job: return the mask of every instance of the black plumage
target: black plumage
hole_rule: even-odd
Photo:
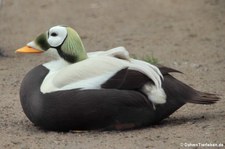
[[[24,78],[21,85],[20,94],[21,103],[24,111],[28,118],[36,125],[48,130],[67,131],[72,129],[77,130],[88,130],[92,129],[111,130],[122,130],[143,127],[155,124],[166,118],[186,103],[188,102],[200,104],[210,104],[215,103],[219,98],[213,94],[204,93],[197,91],[177,80],[168,73],[172,72],[176,72],[178,71],[165,67],[159,67],[165,79],[162,82],[162,86],[167,96],[167,102],[164,104],[156,105],[156,109],[154,109],[152,104],[143,93],[138,90],[146,81],[150,81],[148,77],[139,72],[125,68],[117,73],[110,79],[101,86],[105,89],[95,90],[84,90],[74,89],[43,94],[40,90],[41,83],[50,70],[41,65],[31,70]]]

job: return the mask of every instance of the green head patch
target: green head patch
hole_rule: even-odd
[[[43,33],[41,34],[36,38],[34,42],[36,42],[34,43],[42,49],[42,50],[47,51],[50,47],[50,46],[47,40],[47,36],[46,33]]]
[[[63,54],[64,52],[66,56],[67,55],[71,56],[75,58],[75,62],[78,61],[80,61],[87,58],[87,55],[82,42],[77,32],[71,28],[69,27],[67,27],[67,36],[64,42],[61,47],[61,50]]]

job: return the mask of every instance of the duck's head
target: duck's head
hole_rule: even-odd
[[[65,60],[70,63],[74,63],[83,60],[87,58],[87,55],[82,42],[78,34],[75,30],[70,27],[62,26],[55,26],[51,28],[47,31],[48,32],[43,33],[36,37],[35,41],[30,42],[24,47],[17,50],[15,51],[18,53],[40,53],[53,50],[57,51],[58,55]]]

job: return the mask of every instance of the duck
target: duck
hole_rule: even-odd
[[[68,26],[62,25],[58,25],[52,27],[45,32],[39,35],[25,46],[16,50],[16,53],[27,53],[38,54],[42,53],[54,58],[52,61],[36,66],[26,74],[22,81],[20,88],[20,100],[24,113],[33,124],[46,130],[59,131],[82,130],[124,130],[135,129],[157,124],[169,116],[181,107],[187,103],[200,104],[215,104],[220,98],[215,94],[198,91],[173,77],[170,73],[181,73],[180,71],[160,65],[156,65],[140,60],[132,58],[124,47],[119,47],[104,51],[89,52],[87,53],[80,37],[74,29]]]

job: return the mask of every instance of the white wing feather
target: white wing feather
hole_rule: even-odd
[[[127,61],[112,57],[108,56],[94,56],[96,57],[91,57],[87,59],[74,64],[67,65],[58,70],[52,70],[51,71],[52,65],[58,65],[63,62],[59,61],[51,62],[51,66],[50,64],[44,64],[44,66],[51,70],[45,78],[41,86],[41,91],[44,93],[51,92],[59,90],[64,90],[65,88],[68,89],[68,86],[72,88],[69,89],[82,88],[88,89],[93,88],[98,88],[105,79],[105,81],[108,79],[120,70],[126,67],[129,67],[129,62]],[[99,77],[100,75],[102,79],[102,81],[97,82],[94,78],[101,80]],[[91,86],[90,88],[90,84],[94,84]],[[90,82],[87,81],[89,80]]]
[[[66,90],[79,88],[84,89],[99,89],[102,84],[115,74],[122,69],[127,67],[130,69],[138,71],[144,74],[150,78],[155,84],[156,88],[161,89],[161,78],[163,78],[162,74],[157,67],[141,60],[131,59],[127,50],[123,47],[119,47],[107,51],[103,51],[93,52],[88,53],[88,59],[79,62],[74,64],[70,64],[66,63],[61,60],[59,61],[54,61],[43,65],[50,70],[49,74],[45,78],[41,86],[41,92],[46,93],[61,90]]]

